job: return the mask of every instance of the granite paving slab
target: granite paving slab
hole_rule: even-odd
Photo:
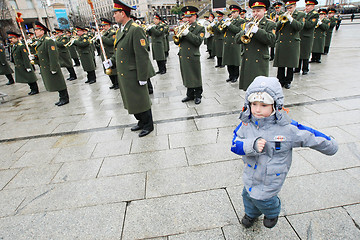
[[[176,235],[174,235],[168,236],[168,240],[186,240],[190,239],[203,240],[210,240],[208,239],[215,240],[225,240],[224,236],[222,232],[221,228],[214,228],[216,229],[211,229],[207,230],[192,232]]]

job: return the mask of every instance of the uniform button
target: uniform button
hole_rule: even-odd
[[[248,61],[247,57],[245,60]]]
[[[282,41],[279,42],[282,43]]]
[[[292,35],[292,33],[289,34]]]
[[[260,50],[261,49],[257,49],[258,53]]]
[[[119,61],[122,63],[123,63],[123,61]]]
[[[190,50],[190,48],[187,49]]]
[[[123,48],[120,49],[123,50]]]
[[[248,48],[246,48],[246,51],[248,51]]]
[[[121,73],[121,76],[123,76],[125,75]]]
[[[187,59],[190,59],[188,56]]]
[[[179,57],[182,58],[182,56]]]
[[[283,33],[280,34],[283,35]]]
[[[291,43],[291,40],[288,42]]]
[[[258,62],[258,60],[255,61]]]
[[[232,42],[231,44],[233,44]]]

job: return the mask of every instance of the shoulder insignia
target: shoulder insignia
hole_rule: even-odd
[[[303,18],[302,21],[305,22],[305,18]]]
[[[55,46],[51,46],[51,50],[55,51],[53,50],[55,50]]]
[[[197,25],[202,26],[198,21],[197,24]]]
[[[84,39],[83,42],[86,42],[87,40],[88,39]]]
[[[163,31],[163,28],[161,26],[160,31]]]
[[[200,33],[200,37],[203,38],[204,37],[204,33]]]
[[[27,52],[25,47],[23,50],[25,53]]]
[[[140,39],[140,42],[141,46],[145,46],[146,44],[146,43],[145,39]]]
[[[312,22],[315,22],[317,20],[314,18],[313,17]]]
[[[65,42],[67,40],[63,39],[62,42]]]
[[[135,27],[139,27],[140,26],[136,23],[134,21],[131,25]]]

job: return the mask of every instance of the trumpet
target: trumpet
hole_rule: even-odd
[[[232,21],[233,20],[232,16],[231,18],[226,19],[228,20],[223,21],[223,23],[221,23],[218,27],[219,30],[221,31],[227,27],[226,23],[227,25],[227,23]]]
[[[288,11],[286,12],[282,15],[280,15],[278,19],[279,19],[280,22],[284,24],[285,23],[289,21],[289,16],[293,16],[291,15],[293,14]]]
[[[65,44],[64,47],[68,47],[72,46],[75,40],[78,40],[79,37],[71,37],[68,43]]]
[[[188,22],[187,22],[183,24],[178,27],[177,28],[176,35],[173,36],[173,39],[175,43],[178,43],[180,41],[181,35],[184,31],[190,27],[190,23]]]
[[[322,23],[323,19],[321,19],[319,18],[315,27],[316,28],[318,28]]]
[[[210,34],[214,34],[214,31],[211,25],[208,25],[206,28],[207,32]]]
[[[254,26],[258,26],[259,25],[260,19],[256,18],[254,18],[253,21],[248,23],[248,24],[252,24],[251,25],[245,33],[245,34],[241,36],[241,41],[245,44],[251,43],[250,42],[253,35],[253,33],[251,32]]]

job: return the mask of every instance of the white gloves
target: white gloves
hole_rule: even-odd
[[[139,81],[139,84],[142,86],[147,84],[147,81]]]
[[[53,75],[57,73],[56,71],[51,71],[51,75],[52,73]]]
[[[226,26],[229,26],[231,23],[231,21],[227,21],[229,22],[226,22]]]
[[[27,39],[26,42],[28,44],[29,44],[33,41],[31,39]]]
[[[147,30],[149,30],[153,27],[155,26],[153,25],[151,25],[147,27]]]
[[[189,32],[188,28],[187,30],[186,28],[182,33],[181,35],[184,36],[186,36]]]
[[[30,60],[35,60],[35,56],[32,54],[30,54],[29,57]]]
[[[111,68],[113,65],[111,60],[109,59],[107,59],[107,60],[103,62],[103,65],[105,69]]]
[[[290,23],[292,23],[293,19],[293,18],[290,14],[287,16]]]
[[[31,72],[31,69],[29,68],[26,69],[27,72]]]
[[[257,25],[254,25],[251,31],[251,33],[254,33],[255,34],[258,30],[259,29]]]
[[[96,40],[100,40],[101,36],[100,34],[97,34]]]
[[[214,27],[215,23],[216,24],[214,20],[210,25],[212,27]]]

